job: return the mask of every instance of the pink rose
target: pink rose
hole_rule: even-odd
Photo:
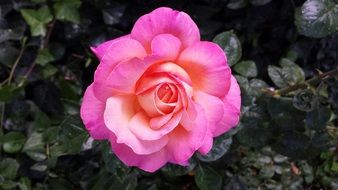
[[[109,139],[113,151],[127,166],[136,166],[151,173],[169,162],[186,166],[190,157],[197,151],[205,155],[212,147],[213,138],[222,134],[238,124],[241,105],[240,90],[235,78],[231,74],[225,54],[219,46],[214,43],[200,40],[200,36],[198,28],[191,18],[185,13],[163,7],[143,16],[137,20],[130,34],[110,41],[105,42],[92,49],[100,61],[94,76],[94,81],[86,90],[81,108],[81,116],[86,127],[92,137],[99,140]]]

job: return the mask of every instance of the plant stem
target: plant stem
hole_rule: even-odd
[[[12,68],[10,72],[10,74],[7,81],[8,85],[12,84],[11,83],[11,81],[13,77],[15,70],[18,65],[18,64],[21,59],[21,58],[23,55],[25,48],[26,42],[26,38],[24,38],[21,45],[21,49],[17,58],[14,63]]]
[[[0,136],[4,134],[3,131],[4,116],[5,107],[5,103],[1,103],[0,106],[1,104],[1,113],[0,117],[1,115],[0,122]]]
[[[53,20],[50,24],[48,28],[47,34],[40,48],[40,50],[46,48],[47,48],[51,34],[53,30],[56,20],[54,18]],[[20,82],[22,83],[27,79],[33,70],[36,64],[36,59],[34,59],[34,60],[28,69],[24,76],[22,81]]]
[[[305,89],[306,88],[310,85],[315,85],[317,84],[327,77],[330,77],[338,75],[338,67],[334,69],[325,73],[322,73],[310,79],[300,83],[296,84],[292,86],[287,87],[277,90],[273,91],[270,90],[266,91],[266,95],[271,96],[279,96],[286,95],[291,92],[301,89]]]

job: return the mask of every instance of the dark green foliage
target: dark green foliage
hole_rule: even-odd
[[[337,158],[338,120],[338,70],[324,75],[338,67],[338,0],[244,0],[148,1],[61,0],[5,0],[0,2],[0,189],[36,190],[41,189],[91,189],[95,190],[136,189],[216,189],[236,190],[257,189],[338,189],[338,162]],[[187,167],[169,164],[152,174],[124,165],[111,150],[108,141],[94,141],[86,131],[79,116],[79,111],[84,90],[92,81],[98,62],[89,48],[104,41],[129,33],[137,18],[159,6],[167,6],[187,12],[199,26],[202,40],[215,41],[227,56],[228,62],[241,88],[242,102],[240,123],[237,127],[214,139],[213,147],[207,155],[196,154],[190,159]]]

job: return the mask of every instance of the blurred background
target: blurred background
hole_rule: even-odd
[[[338,2],[334,0],[151,0],[118,0],[114,1],[94,0],[0,0],[0,116],[1,122],[0,135],[0,189],[19,189],[23,190],[38,189],[118,189],[177,189],[228,190],[263,189],[338,189],[338,119],[338,82],[337,78],[338,54]],[[163,6],[186,12],[197,23],[203,40],[213,41],[221,46],[227,55],[232,70],[240,84],[242,92],[242,115],[240,125],[228,133],[217,138],[211,152],[205,156],[195,154],[188,168],[169,164],[156,173],[150,174],[135,168],[127,167],[116,158],[106,141],[93,141],[85,130],[78,114],[84,90],[92,81],[98,62],[89,47],[129,33],[138,18],[154,9]]]

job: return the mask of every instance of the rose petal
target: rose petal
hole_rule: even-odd
[[[219,121],[223,118],[224,112],[224,104],[222,100],[215,96],[210,95],[201,91],[195,91],[194,94],[194,101],[200,105],[201,105],[204,110],[205,113],[208,120],[208,127],[211,132],[213,132],[216,128]]]
[[[122,36],[118,38],[104,42],[100,44],[96,47],[91,47],[91,49],[99,59],[100,61],[102,58],[110,47],[115,45],[119,43],[118,41],[122,40],[123,39],[127,39],[129,38],[130,40],[130,35],[126,35]]]
[[[231,78],[231,86],[229,91],[225,98],[223,99],[224,105],[224,113],[223,117],[219,123],[218,122],[218,126],[216,129],[213,133],[213,136],[218,136],[222,134],[238,124],[239,120],[240,112],[241,99],[239,86],[236,80],[232,75]]]
[[[129,128],[132,133],[136,135],[139,139],[146,140],[156,140],[161,138],[166,135],[170,132],[178,125],[182,115],[182,112],[181,112],[174,114],[172,118],[158,130],[153,130],[149,125],[149,119],[145,113],[141,111],[134,115],[129,124]]]
[[[94,81],[97,82],[101,82],[106,80],[110,73],[119,62],[128,60],[129,59],[134,58],[138,58],[142,59],[143,58],[147,55],[142,45],[137,41],[136,40],[127,37],[123,38],[119,38],[115,40],[112,40],[112,42],[107,42],[100,45],[96,48],[94,48],[94,52],[97,54],[101,61],[96,71],[95,70]]]
[[[198,150],[202,155],[206,155],[211,149],[213,144],[213,136],[209,129],[208,130],[207,134],[204,140],[204,142],[200,148]]]
[[[168,61],[175,61],[180,51],[181,43],[179,39],[174,36],[170,34],[162,34],[158,35],[152,40],[151,45],[152,53],[161,57],[165,60]]]
[[[119,63],[113,70],[108,77],[106,81],[107,85],[113,88],[121,93],[131,94],[135,94],[135,87],[137,82],[144,73],[152,64],[156,64],[159,59],[159,58],[155,56],[150,56],[152,57],[146,57],[146,58],[142,60],[135,58],[129,60],[124,62]]]
[[[115,141],[118,143],[125,144],[131,148],[136,154],[141,154],[141,155],[154,153],[162,149],[166,145],[168,141],[168,137],[164,136],[157,140],[140,140],[130,131],[128,127],[131,119],[135,114],[133,109],[135,98],[134,96],[115,96],[108,98],[106,104],[106,108],[104,112],[104,121],[108,129],[112,131],[116,136],[117,140]]]
[[[193,85],[194,90],[200,90],[212,95],[222,98],[225,96],[229,89],[230,85],[230,81],[231,71],[227,63],[225,55],[223,51],[219,46],[214,43],[210,42],[199,42],[185,49],[180,55],[177,62],[188,73],[191,78]]]
[[[139,168],[148,172],[153,172],[157,170],[163,166],[168,162],[169,158],[169,157],[166,150],[164,149],[160,149],[162,150],[147,155],[143,155],[135,154],[132,149],[127,146],[123,144],[116,143],[116,137],[112,134],[109,140],[110,140],[111,146],[113,151],[118,158],[123,161],[126,165],[139,167]]]
[[[171,34],[179,39],[182,43],[183,48],[184,48],[200,40],[200,36],[198,28],[192,19],[186,13],[173,10],[169,8],[162,7],[154,10],[154,11],[139,18],[136,22],[131,32],[131,37],[141,42],[147,51],[151,53],[151,42],[154,37],[160,34]]]
[[[80,114],[84,124],[86,128],[89,132],[91,136],[95,139],[101,140],[102,139],[107,139],[109,136],[110,131],[108,130],[103,121],[103,115],[105,107],[105,104],[97,99],[94,95],[93,90],[93,84],[87,88],[87,89],[84,95],[83,100],[81,106]]]
[[[179,126],[174,129],[169,135],[169,140],[167,145],[167,149],[171,154],[173,156],[173,160],[170,162],[177,163],[181,163],[187,161],[194,153],[197,150],[203,145],[205,138],[207,134],[207,120],[205,116],[204,111],[199,105],[193,103],[193,105],[197,111],[198,115],[196,117],[193,128],[188,132],[183,126]]]

